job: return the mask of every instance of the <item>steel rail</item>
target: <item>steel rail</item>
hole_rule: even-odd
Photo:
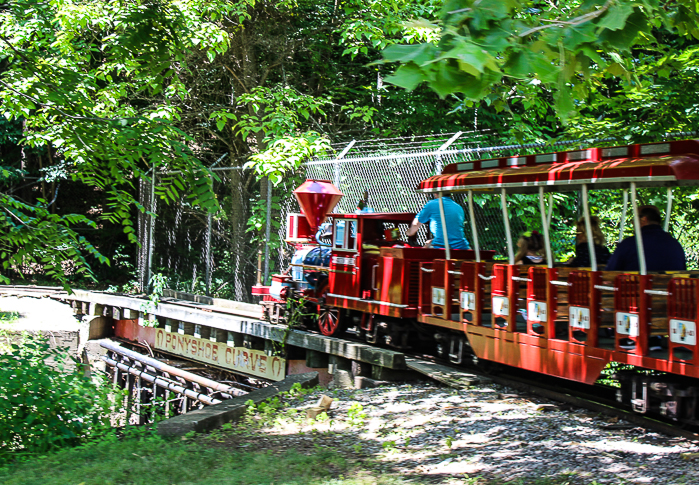
[[[565,392],[557,391],[547,387],[524,380],[515,380],[498,376],[488,375],[494,382],[523,391],[527,391],[542,397],[616,417],[650,430],[661,432],[668,435],[685,438],[694,441],[699,441],[699,433],[692,432],[650,417],[616,407],[614,402],[607,402],[595,396],[591,396],[581,392],[577,395],[573,394],[580,392],[569,389]]]
[[[110,342],[101,342],[100,345],[109,350],[152,367],[158,371],[183,378],[188,381],[195,382],[204,387],[236,396],[242,396],[247,394],[247,392],[218,382],[199,375],[182,370],[136,352],[127,349],[117,344]]]
[[[598,397],[573,389],[557,390],[562,386],[554,386],[550,387],[521,378],[515,379],[487,373],[469,366],[463,368],[455,367],[450,363],[440,362],[441,366],[451,368],[456,375],[461,374],[482,377],[497,384],[513,388],[523,392],[528,392],[543,398],[564,403],[619,418],[650,430],[661,432],[668,435],[680,437],[699,442],[699,434],[659,420],[617,407],[616,402],[606,402]],[[459,378],[455,377],[441,381],[448,384],[452,381],[458,388]],[[432,362],[416,356],[410,356],[415,360],[427,363]]]

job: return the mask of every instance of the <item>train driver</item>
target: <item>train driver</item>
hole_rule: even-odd
[[[408,237],[412,237],[416,235],[421,226],[429,223],[429,229],[433,239],[425,244],[425,247],[441,248],[445,248],[444,237],[440,212],[439,202],[436,198],[427,202],[413,221],[407,233]],[[452,199],[450,194],[445,192],[442,198],[444,209],[444,216],[446,223],[448,241],[450,249],[470,249],[470,244],[466,239],[464,233],[464,226],[465,216],[464,209]]]
[[[661,227],[661,216],[659,210],[653,204],[639,207],[638,212],[640,223],[640,233],[642,237],[643,247],[648,271],[671,271],[686,270],[686,262],[684,250],[678,241]],[[623,240],[617,247],[608,262],[605,269],[609,271],[639,271],[638,254],[635,235]]]

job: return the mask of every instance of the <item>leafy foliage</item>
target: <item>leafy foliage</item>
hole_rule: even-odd
[[[606,138],[611,137],[628,142],[646,142],[661,139],[668,133],[692,132],[699,130],[699,120],[695,115],[699,110],[699,47],[680,38],[673,37],[667,40],[667,46],[674,48],[669,52],[653,49],[642,49],[635,53],[636,61],[634,72],[635,82],[625,87],[610,78],[591,87],[589,99],[579,101],[579,115],[571,118],[566,134],[571,138]]]
[[[53,163],[46,173],[46,179],[68,178],[107,193],[107,205],[99,216],[111,222],[122,224],[124,232],[135,243],[131,207],[145,210],[134,198],[135,181],[141,179],[150,182],[155,170],[168,173],[156,187],[156,194],[164,200],[176,200],[187,192],[192,202],[212,211],[218,207],[211,191],[211,180],[206,168],[194,155],[188,144],[190,137],[176,126],[181,114],[171,101],[188,96],[180,77],[188,71],[187,54],[195,50],[203,50],[207,56],[214,56],[227,50],[227,37],[206,17],[213,12],[222,15],[234,13],[231,6],[198,2],[158,2],[132,0],[124,2],[95,2],[79,4],[67,1],[40,3],[25,1],[11,2],[0,14],[0,56],[4,67],[0,79],[1,113],[9,120],[23,120],[23,144],[36,150],[45,149]],[[33,204],[17,201],[7,193],[0,200],[1,206],[23,220],[46,210],[46,200]],[[74,234],[64,230],[54,230],[52,242],[72,248],[69,257],[77,267],[89,271]],[[35,232],[27,231],[16,248],[21,259],[42,243]],[[54,264],[50,276],[59,277],[60,272]],[[46,224],[60,223],[44,216]],[[237,4],[244,15],[246,4]]]
[[[17,169],[13,167],[5,166],[0,166],[0,187],[7,186],[18,183],[24,178],[25,172]]]
[[[310,159],[314,156],[323,154],[330,148],[328,139],[314,132],[310,132],[300,137],[286,136],[276,139],[268,149],[261,153],[252,156],[246,167],[253,168],[259,177],[266,176],[275,185],[281,182],[286,176],[299,170],[303,162]]]
[[[26,337],[21,345],[13,344],[9,353],[0,354],[0,446],[0,462],[9,460],[16,455],[43,453],[57,448],[76,445],[86,438],[101,434],[109,428],[109,414],[112,402],[108,394],[109,389],[103,385],[94,383],[76,368],[69,370],[64,368],[65,362],[72,360],[65,349],[50,349],[45,340],[39,337]]]
[[[4,270],[11,268],[21,272],[23,268],[40,267],[42,272],[48,277],[56,280],[67,288],[71,275],[84,275],[91,276],[90,268],[83,256],[86,252],[105,264],[109,262],[92,245],[86,238],[78,234],[73,228],[78,224],[96,228],[96,224],[85,217],[77,214],[57,215],[49,212],[46,201],[40,199],[37,205],[26,204],[0,193],[0,229],[3,235],[0,241],[0,259]],[[8,280],[0,273],[0,283]]]
[[[400,67],[386,81],[411,90],[424,81],[441,96],[457,93],[472,101],[491,99],[503,104],[516,90],[533,91],[529,86],[542,86],[553,95],[555,109],[564,119],[576,110],[574,98],[587,98],[590,81],[610,75],[631,86],[635,81],[635,59],[630,54],[633,47],[640,45],[669,54],[671,49],[658,40],[658,32],[665,29],[699,39],[699,13],[694,2],[687,0],[675,0],[667,2],[627,0],[583,1],[543,4],[526,0],[450,0],[445,2],[438,20],[420,21],[420,25],[434,33],[437,41],[388,46],[383,53],[385,62],[400,62]]]

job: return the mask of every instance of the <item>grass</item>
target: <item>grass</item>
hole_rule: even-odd
[[[207,435],[190,435],[175,439],[162,438],[143,428],[129,427],[125,437],[112,432],[101,441],[22,460],[0,468],[0,482],[4,485],[253,485],[261,484],[296,485],[424,485],[440,483],[457,485],[577,485],[582,482],[566,477],[511,481],[473,476],[416,476],[402,477],[390,472],[378,457],[363,455],[361,459],[341,445],[339,439],[329,446],[320,440],[314,441],[311,447],[271,446],[269,435],[249,421],[245,426],[226,426]]]
[[[212,436],[200,435],[177,439],[164,439],[152,433],[138,430],[129,437],[118,439],[114,434],[101,441],[33,458],[0,468],[0,483],[6,485],[235,485],[277,484],[294,485],[423,485],[439,483],[467,485],[575,485],[582,483],[573,477],[544,478],[532,480],[508,480],[461,476],[401,477],[394,474],[382,472],[383,467],[379,461],[366,457],[362,461],[338,448],[315,446],[313,450],[279,449],[265,449],[245,451],[228,446],[219,446],[223,435],[235,439],[244,437],[241,433],[214,432]],[[244,433],[249,443],[264,439],[264,434],[247,429]]]
[[[7,328],[0,328],[0,353],[5,353],[9,351],[12,341],[11,335]],[[16,312],[10,312],[0,311],[0,325],[5,324],[12,324],[16,322],[20,315]]]
[[[278,452],[262,451],[242,452],[211,447],[201,443],[181,440],[166,440],[153,435],[122,440],[109,440],[36,458],[0,469],[0,483],[7,485],[59,485],[63,484],[102,485],[118,484],[147,485],[199,485],[258,484],[269,483],[294,485],[328,483],[349,485],[388,484],[400,483],[393,479],[377,477],[357,469],[354,464],[332,450],[319,450],[307,456],[291,449]]]
[[[448,485],[600,485],[593,478],[576,472],[562,473],[552,477],[512,478],[490,474],[486,476],[427,472],[403,466],[395,467],[395,461],[385,459],[392,453],[380,444],[394,443],[358,435],[355,431],[364,429],[366,416],[361,405],[351,406],[347,413],[347,427],[328,418],[307,420],[304,412],[298,412],[293,406],[305,402],[315,402],[319,391],[299,389],[257,405],[249,404],[246,416],[237,424],[227,424],[207,434],[191,434],[179,439],[165,439],[144,428],[132,427],[111,432],[99,442],[88,443],[77,448],[60,450],[40,457],[32,457],[0,468],[0,483],[4,485],[229,485],[283,484],[288,485],[429,485],[438,483]],[[621,480],[614,483],[628,483]]]

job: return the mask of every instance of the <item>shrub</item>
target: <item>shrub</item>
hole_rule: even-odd
[[[99,381],[94,381],[84,376],[77,365],[71,369],[65,369],[65,362],[75,362],[66,349],[50,349],[45,339],[39,336],[26,336],[21,345],[13,344],[8,353],[0,355],[0,462],[11,460],[14,456],[41,453],[57,448],[76,445],[87,438],[100,434],[109,428],[112,405],[110,390]]]

